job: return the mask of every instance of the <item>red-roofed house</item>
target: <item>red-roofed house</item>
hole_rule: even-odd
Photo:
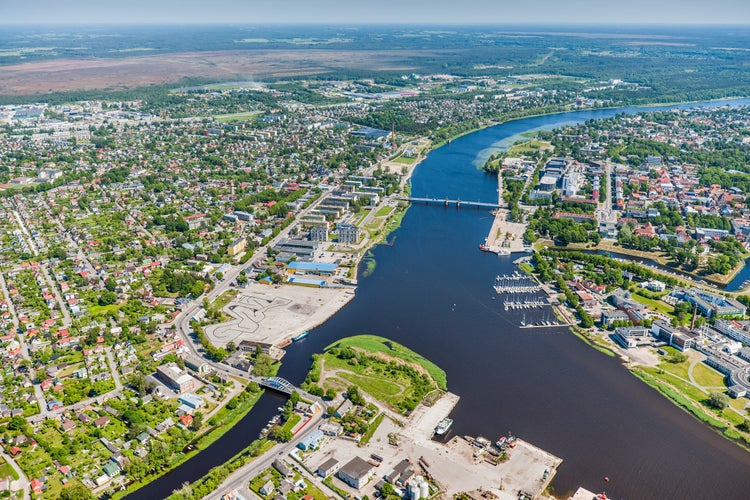
[[[30,483],[31,490],[36,494],[38,495],[42,493],[44,483],[40,480],[36,478],[34,478]]]
[[[105,415],[94,420],[93,424],[94,423],[95,427],[100,428],[104,427],[108,424],[110,420],[108,416]]]
[[[190,426],[191,425],[193,421],[193,417],[190,415],[183,415],[179,417],[180,424],[179,422],[178,427],[182,428],[186,428]]]

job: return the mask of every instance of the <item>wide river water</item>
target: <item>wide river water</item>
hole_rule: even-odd
[[[553,484],[555,495],[563,495],[583,486],[595,492],[605,491],[612,498],[668,498],[683,499],[748,498],[750,487],[750,454],[705,426],[629,373],[619,361],[590,348],[565,328],[520,329],[521,311],[505,311],[492,288],[496,274],[513,273],[512,258],[477,251],[493,224],[490,214],[484,210],[417,205],[410,207],[400,227],[391,237],[395,244],[377,246],[373,251],[377,264],[373,275],[360,279],[356,298],[303,341],[289,346],[279,375],[297,384],[304,380],[312,355],[343,336],[367,333],[384,336],[410,347],[446,370],[449,390],[462,397],[453,414],[452,434],[481,435],[493,439],[510,432],[564,459]],[[566,113],[509,122],[469,134],[431,152],[414,173],[411,192],[416,197],[457,198],[468,201],[496,201],[497,180],[478,169],[488,155],[511,144],[525,131],[554,128],[643,109],[628,108]],[[149,499],[167,496],[184,481],[193,481],[249,444],[280,404],[280,396],[264,395],[255,409],[220,440],[183,465],[128,497]],[[750,99],[703,104],[710,105],[750,105]],[[542,319],[541,312],[527,312],[527,322]]]

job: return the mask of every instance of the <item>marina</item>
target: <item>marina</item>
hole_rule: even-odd
[[[541,286],[531,277],[515,272],[512,274],[498,275],[495,279],[495,284],[493,287],[497,294],[501,294],[506,293],[510,294],[533,293],[541,291]]]
[[[535,297],[527,299],[515,300],[507,300],[507,299],[503,301],[504,310],[506,311],[510,310],[533,309],[541,308],[549,304],[545,301]]]

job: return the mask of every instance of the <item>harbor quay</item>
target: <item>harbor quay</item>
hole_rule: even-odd
[[[449,392],[431,406],[420,405],[408,418],[386,412],[386,416],[368,443],[364,445],[353,439],[342,437],[326,436],[314,452],[293,452],[293,459],[311,474],[326,475],[330,484],[351,498],[373,497],[388,481],[397,492],[401,491],[405,498],[414,498],[411,485],[428,483],[429,497],[451,498],[461,493],[477,498],[490,493],[499,499],[541,498],[563,460],[520,439],[513,438],[512,447],[506,447],[504,452],[495,444],[499,437],[508,433],[500,430],[492,440],[467,436],[450,436],[450,430],[446,435],[448,442],[433,439],[436,425],[449,414],[460,398]],[[363,467],[361,473],[368,477],[357,489],[346,476],[348,465],[357,462]],[[322,489],[331,487],[321,484]]]

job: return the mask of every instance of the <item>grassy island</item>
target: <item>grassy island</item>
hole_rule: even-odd
[[[406,412],[412,410],[424,399],[433,393],[437,394],[446,389],[446,373],[436,365],[420,355],[401,345],[385,338],[372,335],[360,335],[343,339],[328,346],[322,354],[313,355],[313,365],[304,384],[307,390],[324,394],[334,394],[354,386],[399,412]]]

